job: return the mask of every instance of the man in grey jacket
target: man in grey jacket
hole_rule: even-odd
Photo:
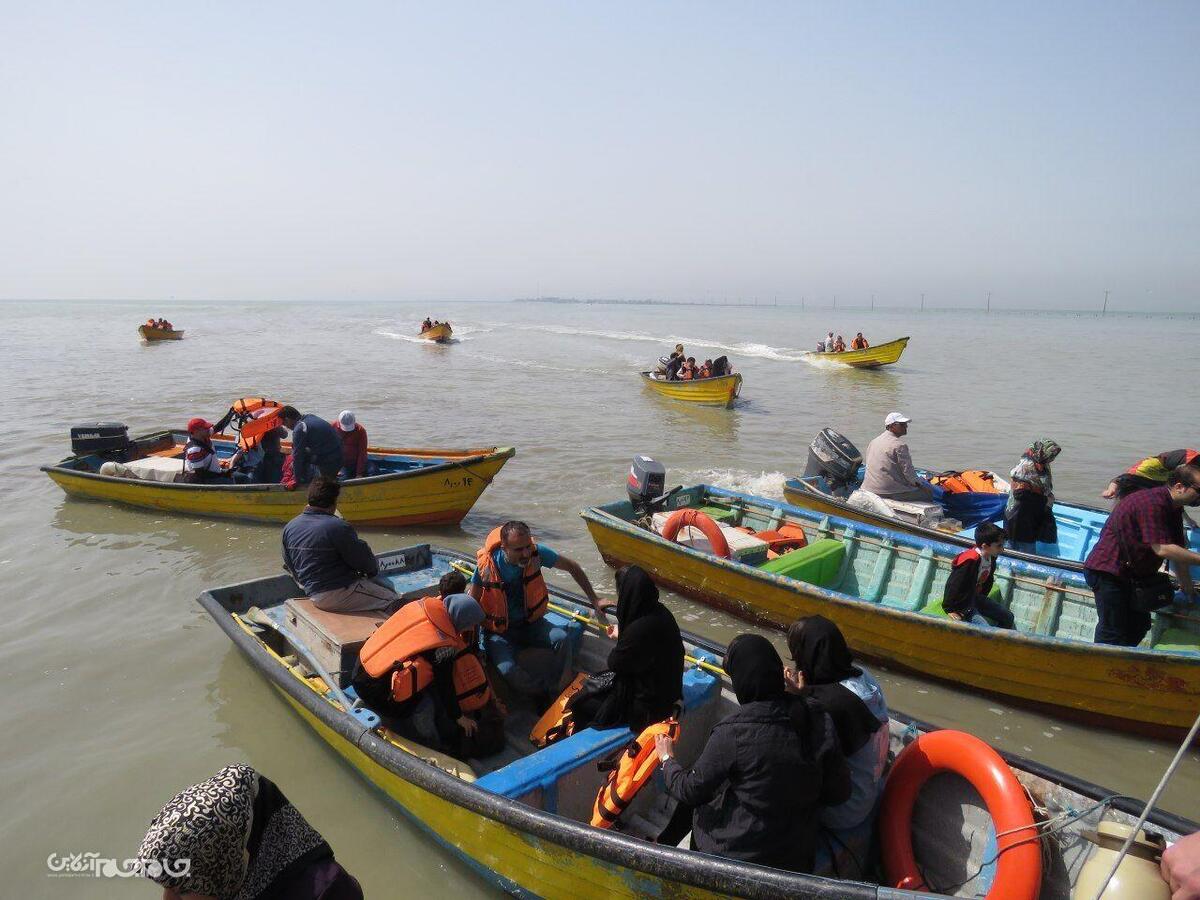
[[[357,534],[352,525],[336,515],[336,506],[341,487],[336,479],[318,477],[308,486],[307,507],[285,526],[282,535],[283,565],[319,609],[335,612],[350,612],[389,609],[400,605],[400,598],[391,588],[374,579],[378,572],[378,563],[372,549]]]
[[[934,501],[933,487],[924,479],[918,476],[913,465],[908,445],[903,439],[907,432],[910,419],[899,412],[892,412],[885,417],[885,430],[868,445],[865,460],[866,473],[861,489],[886,499],[900,501]]]

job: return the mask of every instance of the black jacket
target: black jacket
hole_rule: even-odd
[[[675,704],[681,700],[682,678],[684,667],[684,649],[679,628],[671,612],[660,603],[654,608],[621,629],[618,641],[608,658],[608,666],[615,675],[611,700],[605,703],[593,723],[599,727],[627,724],[636,732],[669,716]]]
[[[833,722],[825,712],[809,707],[807,735],[801,738],[786,699],[749,702],[715,726],[699,759],[688,771],[672,758],[663,767],[668,793],[680,802],[695,807],[692,835],[695,847],[702,852],[798,872],[813,870],[820,806],[840,804],[849,797],[851,785],[847,764],[838,750]]]
[[[945,585],[943,597],[943,610],[947,613],[956,613],[968,619],[975,611],[975,598],[979,595],[987,596],[994,582],[995,562],[983,583],[978,582],[981,565],[981,554],[977,547],[961,552],[955,559],[951,572]]]

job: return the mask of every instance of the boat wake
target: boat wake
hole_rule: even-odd
[[[821,353],[813,352],[802,355],[800,360],[814,368],[828,370],[838,370],[852,368],[845,363],[831,358]]]
[[[752,357],[778,361],[797,361],[804,358],[804,351],[792,348],[780,348],[753,342],[733,343],[729,344],[676,335],[654,335],[642,333],[577,328],[557,325],[520,325],[520,329],[560,335],[590,337],[618,341],[633,341],[657,344],[663,347],[665,352],[676,343],[693,346],[718,349],[742,357]]]
[[[401,333],[391,329],[382,327],[374,330],[373,334],[391,339],[418,344],[425,344],[430,343],[415,333]],[[476,335],[488,333],[493,330],[489,328],[464,326],[453,326],[453,334],[448,343],[457,343],[470,340]],[[419,331],[419,323],[414,323],[413,332]]]
[[[685,484],[704,483],[729,490],[775,499],[782,499],[784,483],[789,476],[781,472],[768,472],[764,471],[757,473],[728,469],[710,469],[693,471],[680,471],[675,479]]]

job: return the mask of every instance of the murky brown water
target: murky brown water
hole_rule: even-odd
[[[427,839],[325,747],[244,662],[193,600],[203,588],[277,572],[278,528],[160,515],[69,500],[36,467],[67,455],[69,425],[98,419],[123,419],[135,433],[221,413],[235,396],[266,393],[328,417],[352,407],[378,445],[516,445],[518,452],[460,529],[368,532],[377,550],[426,540],[469,551],[498,519],[524,517],[553,546],[581,561],[598,586],[610,591],[612,582],[576,514],[582,506],[620,497],[629,456],[648,451],[668,464],[670,483],[705,481],[778,497],[783,478],[802,467],[806,444],[818,428],[832,424],[863,447],[894,407],[915,418],[909,441],[920,464],[1009,469],[1028,440],[1051,436],[1066,448],[1055,467],[1056,491],[1065,498],[1093,499],[1111,476],[1145,453],[1197,444],[1194,423],[1180,412],[1178,392],[1150,386],[1195,384],[1200,367],[1172,348],[1194,345],[1200,330],[1197,319],[915,313],[501,304],[208,306],[0,304],[1,445],[0,570],[4,585],[0,667],[7,688],[0,700],[0,864],[7,897],[154,896],[152,885],[119,880],[47,878],[48,855],[87,852],[123,859],[135,850],[149,820],[170,795],[232,761],[248,761],[278,782],[375,898],[452,888],[460,897],[489,893],[482,881]],[[1082,728],[942,686],[876,669],[892,707],[934,722],[964,728],[1000,746],[1135,796],[1148,796],[1174,751],[1170,745]],[[732,411],[687,408],[646,394],[633,374],[671,343],[705,336],[733,349],[696,348],[696,356],[727,352],[745,376],[744,405]],[[901,365],[879,372],[826,371],[791,358],[831,327],[881,340],[909,333],[914,338]],[[1195,818],[1200,810],[1200,755],[1193,750],[1166,793],[1165,807]],[[672,598],[683,627],[727,640],[744,626],[685,600]],[[425,313],[452,318],[464,340],[437,348],[405,340]],[[164,312],[188,335],[178,344],[141,346],[134,329],[146,316]]]

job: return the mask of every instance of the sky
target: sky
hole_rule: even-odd
[[[993,308],[1092,309],[1111,291],[1110,310],[1200,310],[1200,2],[592,3],[0,2],[0,298],[275,300],[501,299],[541,295],[669,300],[776,299],[781,303],[907,305],[982,307],[990,291]]]

